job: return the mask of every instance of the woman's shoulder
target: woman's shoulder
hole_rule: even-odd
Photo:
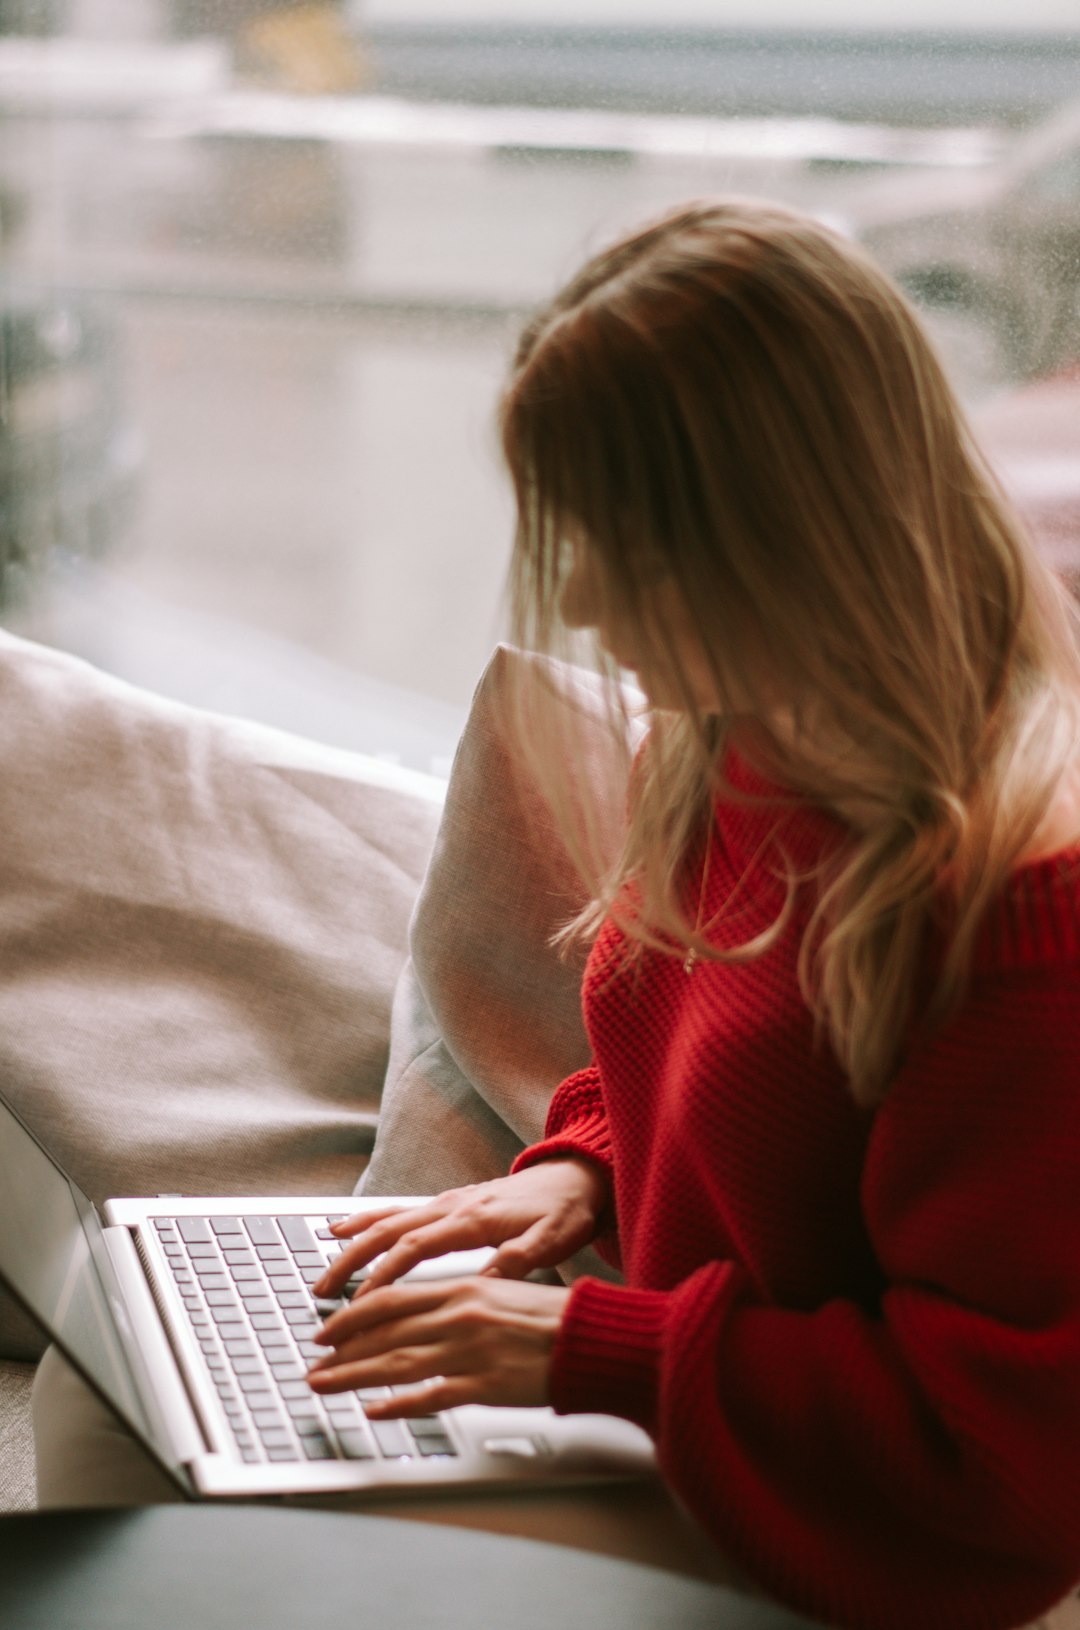
[[[986,973],[1013,970],[1046,971],[1068,967],[1080,970],[1080,837],[1058,846],[1037,849],[1020,857],[1010,874],[1001,895],[989,911],[975,953],[973,971]]]
[[[996,909],[991,909],[976,960],[982,967],[1035,968],[1080,962],[1080,777],[1072,776],[1062,783],[1034,834],[1015,859]]]

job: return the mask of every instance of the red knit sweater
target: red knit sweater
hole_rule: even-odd
[[[679,957],[648,953],[638,973],[608,977],[619,935],[610,923],[600,935],[585,978],[584,1006],[595,1062],[560,1085],[551,1105],[544,1141],[521,1156],[518,1166],[567,1151],[601,1162],[612,1175],[622,1287],[584,1278],[571,1292],[553,1363],[552,1401],[559,1412],[614,1412],[653,1434],[665,1477],[721,1548],[778,1598],[831,1624],[870,1630],[1004,1630],[1038,1616],[1080,1577],[1080,850],[1020,869],[984,927],[964,1008],[932,1037],[914,1045],[876,1114],[857,1108],[833,1054],[814,1044],[812,1019],[797,989],[796,957],[807,901],[770,952],[741,966],[699,962],[688,977]],[[782,893],[771,843],[777,811],[727,802],[717,809],[704,913],[730,905],[712,938],[737,945],[774,920]],[[832,816],[806,806],[785,817],[780,842],[796,863],[811,864],[842,829]],[[750,788],[763,784],[736,763],[730,773]]]

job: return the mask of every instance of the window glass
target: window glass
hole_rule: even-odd
[[[772,195],[813,210],[864,241],[922,305],[960,393],[975,410],[1025,381],[1065,368],[1080,346],[1080,40],[1072,4],[1033,0],[1018,22],[1013,3],[914,0],[868,8],[851,0],[741,4],[599,0],[514,6],[410,0],[295,5],[254,0],[0,0],[0,252],[3,262],[0,457],[4,622],[12,629],[61,644],[150,687],[426,767],[446,764],[473,684],[502,626],[501,592],[514,520],[493,436],[494,406],[519,322],[593,248],[628,224],[689,197],[729,190]]]

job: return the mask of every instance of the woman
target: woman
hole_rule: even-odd
[[[519,639],[550,647],[559,627],[593,631],[613,666],[634,670],[651,706],[647,739],[634,765],[623,853],[605,869],[595,861],[572,778],[564,777],[564,825],[592,894],[566,939],[593,939],[583,996],[595,1062],[556,1090],[544,1138],[501,1180],[445,1194],[427,1207],[340,1223],[349,1245],[320,1288],[329,1292],[384,1251],[355,1301],[326,1322],[314,1390],[416,1383],[370,1414],[407,1415],[474,1400],[614,1412],[648,1429],[669,1483],[719,1547],[778,1597],[830,1623],[891,1630],[1013,1627],[1065,1596],[1080,1578],[1080,800],[1077,777],[1080,676],[1074,620],[981,459],[932,351],[904,299],[859,251],[819,224],[773,205],[737,200],[684,208],[595,257],[522,338],[501,421],[521,517],[514,572]],[[419,1259],[480,1242],[499,1248],[481,1280],[395,1285]],[[526,1280],[593,1240],[624,1270],[624,1286],[583,1279],[569,1289]],[[524,719],[531,752],[546,754],[540,696]]]

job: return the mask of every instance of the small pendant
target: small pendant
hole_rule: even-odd
[[[698,954],[695,947],[691,947],[688,951],[683,963],[683,973],[688,976],[692,974],[698,958]]]

